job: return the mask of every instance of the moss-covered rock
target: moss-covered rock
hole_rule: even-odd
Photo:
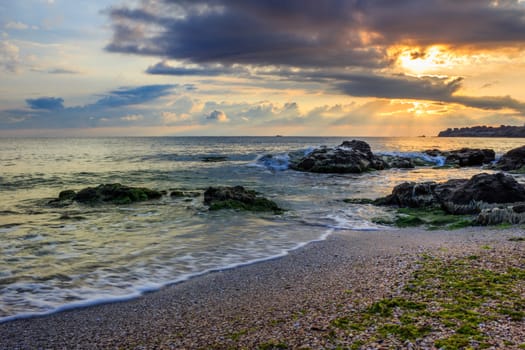
[[[49,202],[49,204],[54,205],[66,204],[75,201],[81,203],[93,205],[105,203],[120,204],[129,204],[134,202],[145,201],[155,199],[162,197],[162,193],[158,191],[140,187],[131,187],[119,184],[118,182],[113,184],[103,184],[96,187],[88,187],[76,192],[72,190],[67,190],[60,192],[59,197]]]
[[[255,211],[259,212],[264,211],[270,211],[276,213],[282,213],[283,209],[279,207],[276,203],[266,198],[257,196],[256,192],[252,190],[248,190],[241,186],[236,186],[234,187],[208,187],[204,193],[204,204],[209,206],[210,210],[230,209],[241,210]]]
[[[116,183],[114,184],[103,184],[94,188],[90,187],[80,190],[74,198],[77,202],[91,204],[103,203],[126,204],[160,198],[162,196],[161,192],[141,187],[130,187]]]

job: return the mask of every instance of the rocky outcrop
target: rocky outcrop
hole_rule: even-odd
[[[500,169],[506,171],[521,171],[525,172],[525,145],[520,147],[516,148],[509,151],[502,156],[495,165],[495,168]]]
[[[446,130],[439,132],[438,137],[525,137],[525,126],[510,126],[502,125],[498,127],[486,126],[479,126],[460,128],[450,128]]]
[[[487,164],[495,160],[495,154],[494,150],[490,149],[481,149],[461,148],[463,149],[448,151],[441,151],[437,149],[429,150],[422,152],[432,157],[440,156],[445,157],[445,165],[453,165],[462,167],[471,166],[480,166],[484,164]]]
[[[357,140],[343,142],[340,146],[333,148],[323,147],[316,149],[302,158],[292,158],[290,165],[293,170],[320,173],[359,173],[370,170],[381,170],[388,167],[385,161],[373,154],[370,147],[366,142]]]
[[[59,197],[49,202],[50,205],[61,206],[75,201],[81,203],[93,205],[106,203],[117,204],[126,204],[160,198],[163,193],[146,188],[130,187],[116,183],[114,184],[103,184],[96,187],[88,187],[76,192],[72,190],[67,190],[60,192]]]
[[[401,207],[421,208],[422,207],[440,207],[449,213],[454,214],[472,214],[479,213],[483,208],[495,204],[501,204],[525,202],[525,188],[521,185],[511,176],[502,173],[492,174],[483,173],[474,176],[470,179],[455,179],[442,183],[430,182],[420,183],[408,182],[400,184],[394,188],[391,195],[376,200],[375,203],[379,205],[395,205]]]
[[[230,209],[236,209],[252,211],[271,211],[275,213],[280,213],[284,211],[274,202],[263,197],[257,196],[255,191],[245,189],[243,186],[237,186],[233,187],[210,187],[205,190],[204,195],[204,204],[209,206],[209,210]]]

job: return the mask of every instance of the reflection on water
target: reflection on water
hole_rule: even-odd
[[[0,179],[0,318],[19,314],[51,311],[64,305],[129,296],[212,269],[222,268],[279,255],[306,242],[321,238],[331,230],[354,229],[367,230],[377,228],[369,219],[383,214],[383,208],[343,203],[344,198],[374,198],[388,194],[394,185],[404,181],[442,181],[452,178],[465,178],[481,172],[480,168],[448,169],[419,168],[410,170],[395,169],[361,174],[338,175],[301,173],[289,170],[278,171],[255,163],[256,158],[264,154],[283,155],[289,152],[323,144],[333,146],[341,143],[344,138],[201,138],[31,139],[0,139],[2,172]],[[257,190],[289,210],[283,215],[239,213],[227,211],[209,213],[202,204],[202,196],[190,199],[165,197],[161,200],[125,206],[90,207],[76,204],[62,208],[52,208],[45,203],[64,189],[76,189],[111,182],[168,190],[172,189],[201,190],[210,185],[242,185]],[[431,148],[456,149],[463,147],[492,148],[499,154],[525,143],[521,139],[365,138],[375,152],[415,152]],[[225,161],[204,162],[208,157]]]

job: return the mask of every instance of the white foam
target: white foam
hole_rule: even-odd
[[[88,299],[64,304],[48,310],[40,312],[31,312],[21,313],[4,317],[0,317],[0,324],[20,319],[39,317],[46,316],[65,311],[84,308],[104,304],[122,302],[135,299],[147,293],[158,291],[163,287],[183,282],[209,273],[231,269],[271,260],[283,257],[294,251],[311,243],[326,240],[334,230],[330,228],[321,234],[318,238],[303,242],[298,243],[294,246],[288,249],[282,249],[279,253],[264,257],[252,259],[245,261],[229,262],[225,261],[222,265],[191,273],[182,274],[175,278],[163,283],[147,282],[134,287],[132,292],[126,294],[117,296],[113,295],[101,295],[100,291],[93,295]],[[49,308],[48,304],[38,302],[41,308]],[[231,256],[231,258],[238,259],[238,256]]]
[[[445,159],[447,159],[443,156],[431,156],[427,154],[420,152],[377,152],[376,155],[393,156],[402,157],[414,159],[421,159],[427,162],[429,162],[433,163],[437,166],[443,166],[445,163]]]

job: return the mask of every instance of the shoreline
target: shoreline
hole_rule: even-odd
[[[256,348],[266,344],[279,344],[284,342],[291,347],[325,348],[329,345],[330,322],[348,312],[397,293],[405,284],[423,254],[454,256],[478,252],[489,245],[495,250],[508,251],[522,242],[508,242],[509,237],[525,237],[520,228],[502,229],[476,227],[450,231],[427,231],[423,229],[409,229],[374,231],[337,231],[324,240],[313,242],[292,251],[284,256],[250,264],[206,273],[143,295],[134,299],[73,309],[47,315],[8,321],[0,324],[0,349],[65,348],[188,348]]]

